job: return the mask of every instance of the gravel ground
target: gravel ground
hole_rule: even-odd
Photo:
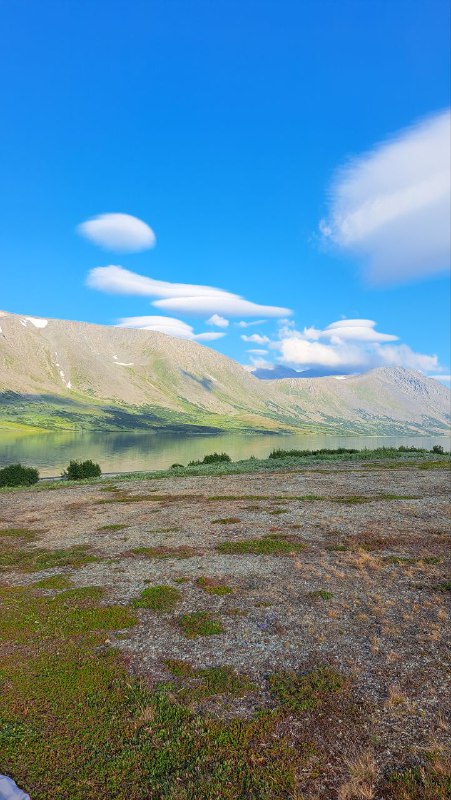
[[[0,496],[1,527],[26,527],[38,532],[38,539],[28,547],[58,548],[86,544],[101,560],[78,569],[51,569],[36,573],[9,573],[1,580],[23,585],[63,571],[77,586],[106,586],[108,601],[128,604],[153,583],[177,586],[183,597],[174,612],[159,614],[140,608],[138,625],[105,643],[119,649],[132,670],[151,682],[169,679],[165,659],[185,659],[195,667],[229,665],[250,676],[260,690],[223,704],[210,700],[203,710],[220,715],[247,715],[270,701],[265,690],[267,675],[281,669],[305,669],[309,664],[330,663],[351,680],[353,694],[364,711],[361,721],[347,730],[345,720],[329,745],[343,754],[369,742],[382,766],[399,764],[446,738],[448,630],[448,596],[443,586],[449,579],[449,474],[447,470],[385,469],[354,464],[300,472],[169,479],[158,481],[110,481],[104,485],[63,487],[53,491],[11,493]],[[292,542],[305,544],[304,550],[283,555],[228,555],[215,550],[219,544],[270,535],[292,536]],[[177,616],[192,611],[207,611],[222,622],[224,633],[188,639],[179,631]],[[188,557],[154,558],[130,552],[139,547],[193,548]],[[195,582],[201,577],[212,577],[233,590],[221,597],[208,593]],[[318,590],[332,593],[329,599],[314,595]],[[116,530],[98,530],[109,525],[126,526]]]

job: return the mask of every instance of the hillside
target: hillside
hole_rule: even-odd
[[[0,318],[0,426],[31,425],[48,429],[59,428],[129,429],[146,428],[199,431],[230,430],[278,431],[298,429],[380,433],[442,431],[449,423],[449,391],[433,380],[401,368],[377,369],[363,375],[339,380],[330,377],[313,379],[260,381],[237,363],[213,350],[191,341],[173,338],[157,332],[111,327],[58,320],[44,320],[2,312]]]
[[[290,406],[309,409],[308,418],[311,423],[359,431],[380,429],[387,433],[398,433],[401,425],[410,430],[446,430],[450,425],[451,397],[450,390],[435,380],[427,377],[418,372],[400,367],[381,367],[360,375],[344,377],[331,377],[296,379],[285,379],[267,382],[285,396]]]

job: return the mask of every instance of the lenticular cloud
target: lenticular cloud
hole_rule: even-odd
[[[346,251],[359,255],[365,264],[367,277],[374,283],[395,283],[432,275],[446,270],[450,262],[451,179],[450,174],[451,115],[449,110],[420,122],[378,146],[372,151],[355,160],[338,172],[331,191],[331,205],[328,219],[321,221],[320,228],[323,236]]]
[[[105,249],[117,252],[136,252],[148,249],[155,245],[156,239],[154,232],[145,222],[131,215],[120,213],[110,213],[97,216],[80,224],[76,230],[79,234]]]
[[[256,316],[285,317],[292,313],[290,309],[284,307],[260,305],[222,289],[203,285],[174,283],[169,281],[158,280],[129,271],[117,265],[110,265],[105,267],[97,267],[91,270],[87,279],[87,285],[97,290],[124,295],[138,295],[159,298],[152,301],[153,306],[166,312],[175,312],[196,315],[206,313],[218,318],[223,314],[230,316]]]

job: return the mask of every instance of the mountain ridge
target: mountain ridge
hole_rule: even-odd
[[[67,428],[198,430],[204,432],[224,430],[271,431],[312,431],[362,433],[412,433],[445,432],[449,425],[449,390],[432,379],[401,367],[383,367],[340,380],[335,377],[260,380],[235,361],[197,342],[175,338],[159,332],[99,325],[90,323],[50,319],[0,312],[0,426],[34,426],[46,429]]]

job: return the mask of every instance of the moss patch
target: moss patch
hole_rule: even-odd
[[[43,579],[32,584],[33,588],[37,588],[53,590],[62,590],[67,589],[72,586],[71,581],[65,575],[61,574],[57,574]]]
[[[136,617],[129,609],[112,605],[99,605],[99,600],[103,597],[104,591],[97,587],[92,587],[68,590],[50,598],[21,588],[0,588],[1,615],[0,620],[0,638],[19,643],[27,643],[36,639],[41,642],[46,639],[93,632],[103,629],[123,629],[136,623]]]
[[[26,528],[8,528],[0,530],[0,539],[3,537],[10,537],[15,538],[22,539],[26,541],[35,541],[38,533],[42,533],[45,531],[34,531],[30,529]]]
[[[208,613],[199,611],[185,614],[180,616],[178,622],[182,633],[188,638],[194,638],[198,636],[208,636],[222,633],[224,629],[220,621],[210,616]]]
[[[166,659],[164,662],[169,671],[174,677],[181,678],[193,677],[195,672],[191,665],[187,662],[182,660],[176,659]]]
[[[160,545],[162,546],[147,547],[143,546],[143,547],[134,548],[123,555],[134,555],[146,558],[155,558],[159,559],[176,558],[190,558],[202,554],[202,551],[192,547],[186,546],[171,547]]]
[[[213,520],[212,520],[211,524],[218,524],[223,525],[236,524],[241,522],[240,518],[234,517],[230,517],[228,518],[221,518]]]
[[[291,536],[273,535],[272,534],[263,537],[237,541],[225,542],[220,543],[217,547],[218,551],[224,554],[237,555],[277,555],[281,556],[286,555],[304,550],[306,546]]]
[[[176,606],[182,595],[176,588],[169,586],[161,585],[157,585],[144,589],[140,596],[131,602],[134,608],[143,608],[161,612],[168,612],[173,610]]]
[[[198,586],[205,590],[207,593],[219,596],[224,596],[233,593],[233,590],[225,584],[222,584],[215,579],[207,577],[200,577],[196,582]]]
[[[97,529],[99,532],[106,531],[112,531],[121,530],[127,528],[128,526],[124,524],[109,524],[102,526]]]
[[[325,600],[329,600],[333,597],[333,593],[327,590],[317,590],[309,593],[309,596],[314,599],[318,598],[319,599]]]
[[[294,712],[304,711],[312,709],[321,703],[324,697],[331,693],[339,691],[344,685],[344,680],[340,675],[328,667],[321,667],[303,675],[298,675],[297,673],[288,671],[276,673],[270,678],[270,687],[273,694],[285,707]]]
[[[99,561],[97,557],[90,553],[89,549],[84,545],[76,546],[66,549],[60,549],[52,550],[40,548],[32,549],[24,549],[3,543],[0,546],[0,569],[10,569],[25,572],[33,572],[58,567],[70,566],[76,568],[92,562]]]

